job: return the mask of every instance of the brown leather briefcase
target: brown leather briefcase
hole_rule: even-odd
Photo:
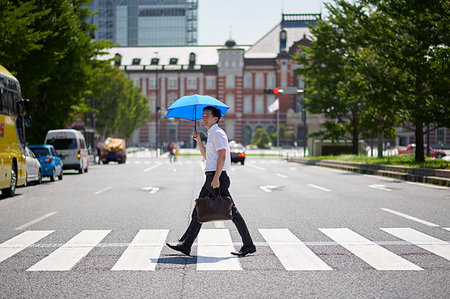
[[[232,220],[232,210],[231,212],[232,205],[232,201],[231,197],[227,196],[223,196],[219,195],[218,197],[210,196],[204,198],[200,198],[196,199],[196,203],[197,221],[200,223],[215,221]]]

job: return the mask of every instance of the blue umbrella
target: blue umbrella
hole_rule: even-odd
[[[195,121],[202,118],[203,108],[209,106],[213,106],[221,111],[221,116],[225,116],[226,110],[230,108],[223,103],[216,99],[210,96],[205,95],[201,95],[193,94],[195,95],[184,96],[179,99],[172,104],[169,108],[165,118],[180,118],[194,121],[194,129],[195,127]]]

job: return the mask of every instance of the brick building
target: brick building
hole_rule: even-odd
[[[293,63],[292,56],[300,53],[299,45],[309,46],[312,38],[308,25],[313,24],[322,16],[318,14],[282,14],[282,21],[253,45],[238,45],[231,39],[220,46],[170,46],[148,47],[123,47],[111,48],[106,58],[117,57],[116,65],[125,70],[127,74],[149,99],[151,113],[149,122],[134,132],[128,143],[132,145],[154,147],[157,139],[156,132],[158,132],[158,145],[163,146],[171,142],[180,142],[186,147],[194,146],[191,136],[193,129],[193,122],[179,119],[164,119],[168,107],[180,97],[192,94],[205,94],[216,98],[227,104],[230,108],[220,124],[226,130],[228,137],[246,145],[250,143],[253,134],[259,126],[270,133],[276,132],[276,113],[270,113],[268,108],[275,100],[274,94],[265,94],[264,89],[281,88],[286,92],[277,96],[280,102],[279,117],[279,125],[285,126],[288,137],[280,141],[280,145],[292,145],[295,141],[299,145],[306,144],[306,133],[318,132],[321,123],[326,119],[321,115],[305,114],[301,105],[303,95],[296,90],[304,88],[304,83],[295,73],[295,69],[302,67]],[[450,129],[440,128],[430,133],[430,144],[435,147],[450,148]],[[405,145],[414,141],[414,133],[406,127],[397,129],[398,135],[391,143],[392,146]],[[157,105],[161,110],[155,114]],[[310,148],[312,139],[307,141]]]
[[[115,62],[120,68],[125,70],[127,74],[148,98],[151,109],[150,121],[135,132],[129,140],[129,145],[154,146],[156,139],[156,126],[158,126],[158,142],[161,146],[173,141],[182,142],[186,146],[194,145],[191,136],[193,128],[193,122],[177,119],[163,119],[167,108],[180,97],[191,94],[206,94],[217,98],[231,107],[221,121],[221,125],[226,131],[230,139],[249,145],[253,133],[259,126],[270,132],[276,132],[276,113],[269,113],[268,108],[275,99],[275,95],[264,93],[264,89],[281,88],[295,92],[291,94],[284,94],[277,96],[280,102],[279,125],[284,125],[291,136],[282,143],[291,143],[295,140],[302,145],[305,130],[302,118],[302,107],[298,104],[303,96],[295,91],[299,88],[303,88],[303,83],[293,71],[299,66],[294,65],[291,56],[297,53],[299,44],[308,45],[311,39],[308,24],[316,22],[321,14],[311,14],[291,15],[283,14],[281,22],[253,45],[237,45],[231,38],[222,46],[178,46],[156,47],[119,47],[110,49],[110,57],[116,55],[119,59]],[[155,119],[156,103],[160,109],[157,123]]]

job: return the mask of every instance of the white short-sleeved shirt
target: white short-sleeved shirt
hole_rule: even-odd
[[[223,167],[223,171],[227,171],[230,169],[231,161],[230,150],[227,136],[224,130],[219,127],[218,124],[214,124],[208,131],[208,137],[206,147],[206,164],[205,171],[215,171],[217,165],[218,155],[217,151],[225,148],[226,152],[225,157],[226,157],[225,162]]]

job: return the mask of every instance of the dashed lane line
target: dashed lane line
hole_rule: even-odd
[[[275,174],[278,176],[284,178],[288,178],[288,176],[278,173]]]
[[[54,215],[58,213],[57,211],[52,211],[54,212],[51,212],[42,216],[31,221],[15,228],[14,230],[22,230],[29,226],[30,226],[45,219]]]
[[[435,224],[421,219],[416,217],[412,216],[386,208],[381,208],[381,210],[385,211],[404,218],[417,222],[431,227],[440,227],[440,225]]]
[[[112,186],[107,186],[109,187],[106,187],[92,194],[97,195],[98,195],[111,189],[112,189]]]
[[[323,187],[312,184],[307,184],[307,186],[320,190],[328,192],[331,192],[331,190]]]
[[[162,165],[162,163],[160,162],[156,162],[155,165],[154,165],[150,167],[145,169],[144,172],[149,172],[149,171],[158,167]]]

